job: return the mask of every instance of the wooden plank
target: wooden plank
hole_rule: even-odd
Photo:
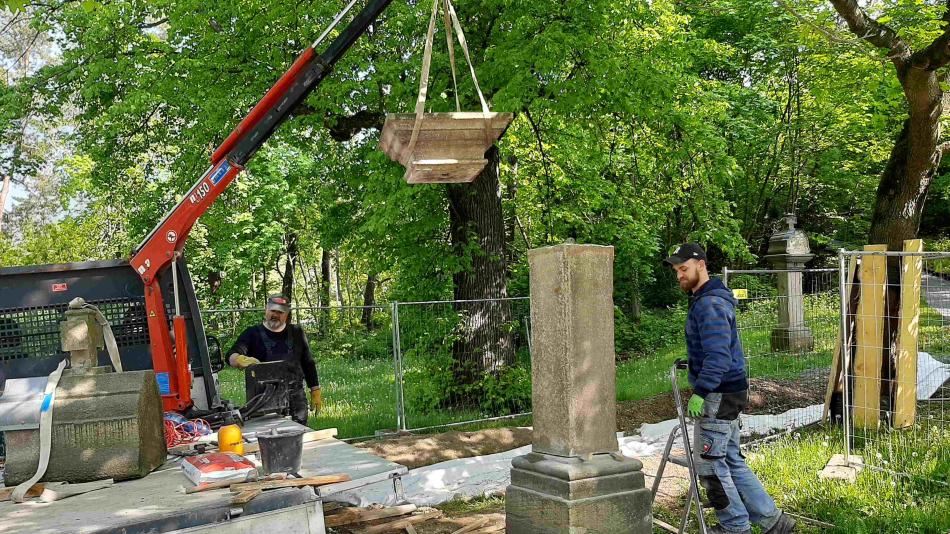
[[[329,428],[326,429],[308,432],[303,434],[303,443],[305,443],[337,437],[338,432],[337,428]],[[245,444],[245,454],[248,454],[260,451],[259,442],[251,443]]]
[[[362,534],[375,534],[397,530],[404,530],[407,525],[413,525],[433,519],[439,518],[443,515],[441,511],[434,511],[397,520],[369,527],[360,531]]]
[[[36,497],[41,495],[45,488],[43,483],[34,484],[27,492],[26,498]],[[13,491],[16,487],[10,487],[6,488],[0,488],[0,502],[10,500]]]
[[[850,328],[852,323],[849,317],[845,320],[846,328],[846,332],[840,332],[837,340],[832,365],[826,390],[822,421],[829,420],[832,397],[834,393],[841,391],[843,383],[842,376],[842,364],[841,360],[842,348],[842,340],[846,339],[850,340]],[[848,265],[848,274],[846,279],[848,287],[844,288],[847,296],[849,297],[846,309],[850,310],[851,306],[851,297],[857,288],[854,283],[857,264],[857,257],[851,255]],[[839,330],[841,322],[839,319]]]
[[[96,481],[86,483],[68,484],[62,483],[52,484],[48,484],[40,496],[41,502],[53,502],[70,497],[109,487],[114,483],[113,479],[108,479],[104,480]]]
[[[884,325],[886,284],[886,256],[864,255],[860,266],[861,294],[856,318],[857,332],[857,343],[854,368],[853,422],[855,428],[877,429],[880,421],[881,375]],[[863,250],[870,252],[886,252],[886,245],[866,245]]]
[[[259,489],[263,490],[292,487],[313,486],[319,486],[349,481],[350,477],[344,474],[338,474],[295,479],[278,480],[232,484],[230,487],[232,493],[239,493],[246,490]]]
[[[185,489],[184,493],[187,494],[197,493],[207,491],[218,489],[222,489],[229,488],[234,482],[227,481],[229,482],[221,482],[207,483],[200,485],[192,486]]]
[[[408,524],[405,528],[407,534],[417,534],[417,532],[412,524]]]
[[[922,257],[918,255],[902,257],[900,297],[900,327],[898,339],[896,369],[897,377],[894,422],[894,428],[908,428],[914,425],[916,415],[917,395],[917,381],[918,343],[920,316],[920,303],[922,280]],[[921,239],[904,241],[904,252],[922,252],[924,247]]]
[[[252,489],[243,491],[237,494],[232,498],[231,505],[234,506],[242,506],[246,504],[262,493],[262,489]]]
[[[326,526],[331,527],[341,526],[408,514],[413,512],[418,508],[413,503],[401,506],[373,509],[353,507],[344,508],[325,517],[325,522]]]
[[[452,534],[465,534],[479,529],[485,526],[490,520],[488,517],[484,517],[479,520],[474,522],[451,533]]]
[[[506,527],[504,523],[501,524],[489,526],[473,532],[472,534],[489,534],[504,531]]]

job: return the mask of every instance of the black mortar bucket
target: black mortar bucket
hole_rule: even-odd
[[[297,475],[301,467],[302,457],[303,435],[306,431],[302,429],[292,429],[280,431],[274,429],[267,433],[258,434],[257,438],[260,446],[260,451],[264,474],[285,473]]]

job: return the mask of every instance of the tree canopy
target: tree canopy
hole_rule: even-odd
[[[673,244],[689,239],[707,244],[715,267],[757,264],[777,221],[793,210],[819,253],[868,243],[874,212],[887,188],[880,188],[914,105],[892,63],[893,49],[854,34],[848,9],[900,37],[905,46],[921,51],[942,40],[950,16],[944,3],[902,0],[876,3],[865,12],[852,2],[730,0],[682,1],[460,0],[455,4],[467,35],[480,82],[494,110],[515,112],[516,118],[498,146],[501,258],[509,294],[527,294],[527,249],[572,240],[616,246],[615,299],[622,313],[637,314],[641,305],[662,306],[675,298],[659,261]],[[253,0],[142,0],[24,2],[5,0],[1,54],[8,74],[0,88],[0,171],[30,195],[8,208],[0,236],[0,266],[126,256],[202,173],[213,150],[342,6],[339,2],[288,3]],[[295,298],[360,304],[368,279],[380,283],[385,297],[401,300],[451,298],[460,273],[469,272],[490,247],[454,214],[461,188],[404,185],[401,167],[377,150],[384,113],[410,111],[415,99],[429,2],[395,2],[249,164],[244,173],[199,222],[185,249],[200,296],[207,305],[261,304],[263,294],[296,277]],[[950,185],[937,157],[920,205],[921,235],[937,237],[950,231]],[[429,104],[435,112],[455,109],[445,39],[436,38]],[[459,95],[464,107],[477,109],[473,86],[460,76]],[[330,270],[346,291],[317,291]],[[945,65],[935,67],[939,90],[946,86]],[[223,273],[221,289],[212,296],[210,280]]]

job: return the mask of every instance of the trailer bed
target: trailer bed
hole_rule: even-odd
[[[285,488],[265,491],[243,507],[231,507],[231,494],[227,488],[185,495],[183,489],[192,485],[180,470],[180,460],[171,460],[145,478],[117,483],[110,487],[50,503],[42,503],[35,499],[24,504],[0,503],[0,532],[12,534],[140,534],[162,532],[213,532],[232,533],[261,531],[264,527],[273,532],[291,531],[318,534],[324,532],[322,502],[326,500],[346,500],[344,493],[369,484],[391,479],[394,492],[401,497],[400,477],[407,468],[335,439],[331,438],[304,444],[301,475],[306,477],[342,473],[351,476],[351,481],[315,488]],[[249,421],[242,430],[246,433],[266,431],[274,427],[300,427],[291,420],[271,417]]]

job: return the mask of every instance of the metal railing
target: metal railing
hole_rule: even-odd
[[[422,430],[529,416],[531,403],[530,316],[528,297],[495,299],[416,302],[393,302],[393,343],[397,380],[399,430]]]
[[[722,278],[737,298],[737,328],[745,355],[749,380],[750,404],[746,413],[756,418],[752,425],[754,438],[809,425],[821,421],[823,400],[838,333],[838,270],[833,268],[813,269],[764,269],[724,270]]]
[[[389,431],[416,431],[530,417],[531,392],[529,302],[526,297],[459,301],[394,302],[379,306],[317,307],[294,307],[293,322],[303,326],[318,365],[326,408],[317,424],[338,427],[342,437],[362,437]],[[264,308],[209,309],[202,312],[207,332],[217,338],[225,358],[244,329],[262,322]],[[236,402],[243,402],[243,379],[231,371],[222,383],[222,395]]]
[[[870,472],[886,477],[894,484],[900,483],[909,493],[948,494],[950,486],[950,279],[943,268],[950,257],[950,252],[904,252],[840,251],[839,256],[839,275],[842,283],[839,297],[841,330],[846,333],[841,348],[840,376],[835,384],[842,392],[842,428],[845,460],[859,455]]]

